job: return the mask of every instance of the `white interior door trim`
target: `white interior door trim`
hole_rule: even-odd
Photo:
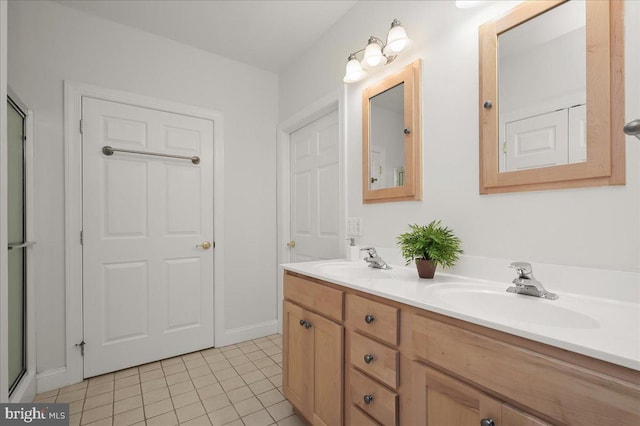
[[[346,133],[345,124],[345,101],[346,93],[344,85],[340,89],[318,100],[282,122],[277,126],[277,256],[278,264],[290,262],[289,251],[285,246],[290,240],[290,134],[323,116],[333,111],[338,110],[339,142],[339,198],[340,202],[339,221],[340,226],[339,233],[340,238],[344,239],[346,226],[345,219],[346,194],[345,161],[346,155],[344,142]],[[278,330],[282,334],[282,315],[283,281],[282,269],[277,267],[277,282]]]
[[[224,196],[224,164],[223,115],[219,112],[131,93],[97,87],[92,85],[64,80],[65,201],[65,219],[66,333],[66,382],[60,385],[75,383],[83,380],[83,364],[80,352],[74,345],[80,342],[83,336],[82,323],[82,249],[79,238],[82,227],[82,183],[79,178],[82,174],[81,136],[79,126],[82,115],[82,97],[84,96],[200,118],[214,121],[214,234],[216,245],[214,256],[214,317],[215,327],[214,342],[217,346],[217,338],[224,335]]]
[[[8,307],[7,303],[8,291],[7,257],[8,253],[7,246],[7,140],[7,104],[6,99],[7,95],[7,1],[0,1],[0,98],[6,101],[0,102],[0,401],[5,402],[8,398],[8,365],[7,361],[8,323]]]

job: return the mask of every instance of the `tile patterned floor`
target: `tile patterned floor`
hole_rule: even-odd
[[[282,393],[282,335],[272,335],[235,345],[204,350],[92,378],[70,386],[36,395],[35,402],[62,402],[70,404],[70,425],[114,426],[127,425],[169,426],[173,425],[286,426],[295,426],[304,424],[294,413]]]

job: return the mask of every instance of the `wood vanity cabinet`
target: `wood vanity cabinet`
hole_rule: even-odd
[[[313,425],[492,426],[592,425],[630,426],[640,425],[640,372],[530,340],[322,281],[287,272],[284,281],[283,391],[295,409]],[[313,325],[308,329],[305,320]]]
[[[284,286],[283,323],[283,392],[295,409],[308,421],[315,425],[343,425],[343,378],[344,328],[340,323],[342,319],[343,292],[297,277],[285,278]]]

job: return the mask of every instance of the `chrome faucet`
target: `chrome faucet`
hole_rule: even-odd
[[[366,251],[369,256],[364,258],[364,261],[367,262],[369,267],[379,269],[387,270],[392,269],[377,253],[376,249],[373,247],[365,247],[360,249],[360,251]]]
[[[510,268],[516,269],[518,276],[512,281],[515,285],[507,289],[507,292],[545,298],[552,300],[558,299],[558,295],[548,292],[541,283],[533,276],[532,265],[526,262],[514,262],[510,264]]]

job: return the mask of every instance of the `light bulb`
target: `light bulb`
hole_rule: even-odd
[[[391,55],[395,55],[399,53],[406,48],[409,42],[405,29],[402,26],[399,20],[395,19],[392,23],[389,31],[387,37],[387,44],[385,48],[385,54]]]
[[[350,55],[349,60],[346,66],[346,71],[343,80],[346,83],[351,83],[359,81],[366,77],[367,73],[361,66],[360,62],[356,59],[355,55]]]
[[[376,41],[371,38],[369,41],[369,43],[365,49],[363,63],[366,68],[377,68],[387,63],[387,59],[382,53],[381,47]]]

